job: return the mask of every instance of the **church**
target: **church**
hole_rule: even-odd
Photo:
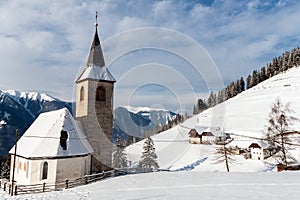
[[[58,183],[68,179],[80,177],[88,174],[100,172],[111,169],[112,155],[113,97],[115,80],[105,64],[104,58],[98,33],[97,15],[96,14],[95,32],[87,62],[83,70],[77,78],[75,82],[76,94],[76,102],[75,119],[66,108],[59,110],[40,114],[38,117],[10,151],[11,157],[11,168],[10,179],[16,181],[17,184],[24,185],[46,183]]]

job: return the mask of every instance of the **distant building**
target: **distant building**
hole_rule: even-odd
[[[262,160],[267,158],[271,156],[273,151],[273,148],[265,142],[263,141],[258,141],[256,142],[251,144],[249,147],[251,155],[251,159],[256,160]]]
[[[201,140],[202,142],[200,134],[195,130],[197,129],[191,129],[188,134],[189,134],[189,142],[192,144],[201,144]]]
[[[218,127],[208,127],[196,126],[195,129],[191,129],[189,132],[189,142],[193,144],[211,144],[215,143],[219,141],[223,141],[226,139],[224,134],[222,134],[222,132],[220,128]]]

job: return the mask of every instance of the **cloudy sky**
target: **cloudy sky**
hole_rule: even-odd
[[[156,1],[126,0],[78,1],[0,0],[0,90],[16,89],[23,91],[40,91],[68,101],[72,101],[74,81],[85,63],[94,34],[95,11],[99,11],[99,32],[107,65],[117,80],[115,91],[115,106],[122,105],[160,107],[177,111],[181,109],[190,111],[196,98],[206,96],[209,91],[216,91],[231,81],[247,75],[254,69],[259,69],[273,58],[299,45],[300,37],[300,2],[296,0],[202,0],[195,1],[167,0]]]

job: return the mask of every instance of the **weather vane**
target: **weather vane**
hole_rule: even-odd
[[[97,21],[98,17],[98,12],[96,10],[96,17],[95,15],[96,20],[95,25],[97,29],[98,26],[98,19]]]

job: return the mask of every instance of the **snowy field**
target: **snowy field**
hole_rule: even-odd
[[[84,186],[57,192],[52,192],[40,194],[22,195],[11,197],[1,191],[0,196],[0,200],[11,199],[16,199],[20,200],[29,199],[37,199],[50,200],[54,199],[73,200],[83,200],[87,199],[96,200],[102,199],[107,200],[155,200],[160,199],[164,200],[197,199],[207,200],[216,199],[267,199],[279,199],[298,200],[300,197],[300,172],[285,172],[279,173],[275,172],[261,173],[234,173],[212,172],[190,172],[161,172],[145,174],[129,175],[110,179]]]

